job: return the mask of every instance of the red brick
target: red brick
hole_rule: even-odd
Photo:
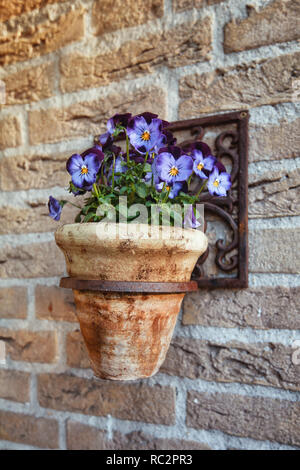
[[[0,397],[6,399],[24,403],[29,402],[30,398],[30,374],[20,371],[12,370],[0,369]]]
[[[37,285],[35,291],[36,303],[35,301],[36,318],[59,321],[69,321],[73,322],[77,321],[76,316],[76,312],[72,290],[60,288],[55,286],[49,286]]]
[[[25,319],[27,315],[27,290],[25,287],[21,287],[17,286],[17,287],[0,288],[0,318],[16,318]]]
[[[68,333],[66,342],[66,346],[67,362],[68,366],[78,368],[90,368],[90,363],[87,351],[81,332],[77,329],[76,331]]]
[[[50,408],[63,411],[71,411],[84,414],[98,416],[105,416],[110,415],[122,419],[169,425],[174,424],[175,420],[175,391],[173,388],[160,386],[151,387],[142,384],[134,385],[130,385],[122,383],[108,383],[104,381],[86,379],[72,376],[48,374],[41,374],[38,378],[38,399],[41,406],[46,408]]]
[[[52,331],[42,331],[34,332],[26,330],[12,330],[1,328],[0,331],[0,339],[6,343],[6,351],[8,356],[12,359],[18,361],[46,363],[52,363],[56,361],[57,351],[57,339],[56,332]]]
[[[216,394],[200,393],[193,391],[188,392],[187,407],[187,416],[186,420],[187,426],[198,429],[217,430],[224,432],[231,435],[256,439],[274,441],[284,444],[300,446],[300,403],[283,400],[259,397],[251,397],[244,395],[238,395],[215,393]]]
[[[113,2],[110,0],[95,0],[93,4],[92,13],[92,21],[94,28],[95,34],[98,35],[129,27],[135,26],[146,23],[147,21],[162,17],[163,15],[164,0],[148,0],[148,2],[144,2],[143,0],[126,0],[126,8],[123,1],[124,0],[114,0]]]
[[[24,414],[0,411],[0,439],[39,447],[53,449],[58,448],[58,422],[52,419],[38,418]]]

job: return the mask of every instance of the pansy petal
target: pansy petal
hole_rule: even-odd
[[[84,176],[81,172],[81,169],[76,171],[72,174],[72,181],[74,185],[78,188],[83,188],[84,186],[85,180]]]
[[[101,163],[100,159],[98,155],[94,153],[89,153],[91,154],[86,155],[84,159],[84,166],[85,164],[88,168],[88,173],[92,173],[96,174],[98,172],[101,165]]]
[[[179,171],[178,175],[176,177],[176,181],[184,181],[188,179],[192,173],[193,169],[193,161],[191,157],[187,155],[183,155],[176,161],[176,165]]]
[[[198,162],[203,162],[204,159],[203,154],[200,150],[196,149],[194,149],[191,155],[192,158]]]
[[[207,156],[209,157],[204,158],[204,168],[208,170],[208,171],[212,171],[215,163],[216,161],[215,157],[211,156]]]
[[[83,160],[80,154],[73,154],[68,160],[66,164],[66,168],[70,175],[71,175],[79,170],[81,170],[81,168],[83,164]]]
[[[176,166],[176,162],[172,154],[165,152],[160,154],[159,154],[157,158],[156,157],[156,162],[155,164],[157,173],[161,180],[169,182],[173,180],[169,173],[170,169],[174,166]]]
[[[157,132],[161,133],[162,127],[162,121],[159,119],[153,119],[149,125],[149,130],[153,132]]]

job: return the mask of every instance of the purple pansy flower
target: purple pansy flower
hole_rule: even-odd
[[[191,157],[187,155],[183,155],[176,159],[174,157],[171,153],[167,152],[163,152],[158,155],[156,162],[156,168],[159,178],[167,183],[172,184],[179,182],[186,181],[192,173],[193,169],[193,161]]]
[[[111,118],[108,120],[107,125],[108,132],[110,135],[113,134],[117,126],[121,126],[126,128],[130,119],[132,115],[130,113],[127,113],[123,114],[116,114]]]
[[[149,152],[157,146],[163,146],[163,141],[162,134],[163,122],[154,115],[150,113],[145,113],[142,115],[136,116],[131,119],[128,124],[127,129],[127,133],[129,137],[130,142],[135,149],[139,152],[143,154]],[[155,116],[154,118],[151,116]]]
[[[230,174],[227,173],[224,165],[219,162],[218,161],[215,165],[213,170],[208,179],[207,187],[210,194],[220,196],[226,196],[227,192],[230,188],[232,184]]]
[[[83,156],[76,154],[72,155],[68,160],[66,165],[68,173],[71,175],[73,184],[78,188],[90,190],[93,184],[95,183],[97,174],[101,165],[104,156],[100,149],[95,147],[84,152]]]
[[[169,191],[168,199],[173,199],[178,196],[179,192],[182,191],[187,192],[187,187],[186,183],[178,182],[170,186],[166,185],[164,190]],[[165,183],[163,182],[161,182],[155,185],[155,186],[158,191],[161,192]]]
[[[62,207],[58,200],[51,196],[50,195],[48,203],[49,213],[49,215],[50,217],[57,221],[60,220],[61,210],[62,212]]]
[[[202,179],[207,179],[209,174],[213,169],[216,159],[211,155],[204,157],[202,152],[200,150],[194,149],[191,155],[194,161],[193,165],[193,169],[196,174]]]
[[[185,214],[184,221],[184,228],[189,229],[189,228],[194,229],[198,228],[201,224],[196,218],[195,214],[194,213],[193,205],[190,205],[187,210]]]

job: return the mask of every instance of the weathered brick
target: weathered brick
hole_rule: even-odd
[[[54,276],[59,276],[63,274],[65,269],[64,257],[53,241],[48,243],[37,243],[25,245],[20,245],[15,247],[11,246],[4,246],[0,251],[0,276],[6,278],[10,277],[17,278],[49,277]]]
[[[44,363],[52,363],[56,361],[57,351],[57,339],[56,332],[52,331],[42,331],[34,332],[26,330],[9,330],[1,327],[0,332],[0,339],[6,343],[6,354],[13,360],[20,361]]]
[[[179,89],[181,100],[179,110],[180,118],[187,118],[197,116],[201,113],[207,113],[215,111],[246,108],[292,101],[295,93],[295,82],[300,70],[300,53],[284,55],[274,58],[257,61],[247,64],[243,64],[227,69],[218,69],[212,72],[201,74],[194,74],[184,77],[180,81]]]
[[[259,175],[255,175],[250,174],[249,183],[249,200],[248,213],[250,218],[275,217],[300,215],[300,192],[299,188],[300,174],[300,169],[293,171],[287,171],[267,172]]]
[[[0,234],[17,233],[34,233],[55,231],[58,227],[58,223],[50,217],[48,207],[46,202],[38,201],[27,203],[30,208],[19,208],[15,206],[10,206],[0,207],[0,219],[4,222],[0,227]],[[62,214],[60,219],[60,223],[73,223],[76,215],[80,210],[67,204],[63,209]]]
[[[66,430],[67,436],[67,450],[108,450],[109,446],[109,441],[106,432],[97,428],[85,425],[81,423],[72,421],[68,421]]]
[[[3,65],[25,60],[54,51],[72,42],[80,40],[83,36],[84,32],[84,9],[81,7],[76,9],[74,5],[68,3],[59,5],[55,5],[50,9],[35,10],[27,15],[15,17],[6,22],[0,24],[0,35],[1,39],[0,48],[0,64]]]
[[[111,440],[108,439],[105,431],[73,421],[68,421],[67,426],[67,448],[70,450],[145,450],[149,449],[154,450],[208,450],[209,448],[203,444],[193,441],[189,441],[177,439],[156,438],[152,436],[139,431],[135,431],[127,434],[122,434],[119,432],[114,432]]]
[[[70,150],[68,153],[47,155],[43,154],[32,154],[19,156],[5,157],[1,158],[0,163],[0,189],[4,191],[14,191],[19,190],[48,188],[56,186],[66,187],[70,179],[70,175],[66,172],[66,162],[68,157],[74,152]]]
[[[30,383],[30,374],[21,371],[0,369],[0,397],[6,399],[24,403],[29,401],[30,397],[30,389],[29,391]]]
[[[156,438],[145,433],[140,431],[135,431],[124,435],[119,432],[115,432],[113,435],[112,449],[129,450],[210,450],[209,447],[201,443],[194,441],[190,441],[178,439]]]
[[[136,385],[119,384],[115,383],[111,384],[97,380],[91,380],[65,375],[41,374],[38,378],[38,397],[40,405],[46,408],[53,408],[59,410],[66,410],[83,413],[88,415],[105,416],[109,414],[117,418],[130,420],[169,425],[175,423],[175,390],[169,387],[164,387],[160,386],[150,387],[142,384]]]
[[[238,395],[215,393],[216,394],[200,393],[191,390],[188,394],[187,405],[187,425],[194,428],[219,430],[228,434],[262,440],[276,441],[284,444],[300,446],[300,424],[299,420],[300,410],[300,403],[283,400],[259,397],[253,397]]]
[[[299,157],[300,155],[299,138],[296,137],[299,135],[300,117],[290,122],[283,120],[276,125],[258,125],[250,124],[249,141],[250,148],[249,155],[249,161],[278,160],[289,158]],[[294,135],[294,139],[290,137]]]
[[[234,19],[225,26],[224,33],[224,49],[226,53],[237,52],[266,45],[296,40],[300,37],[299,21],[300,9],[300,0],[285,1],[279,0],[271,3],[257,11],[253,6],[248,7],[249,14],[247,18],[242,20],[238,20]]]
[[[53,449],[59,447],[58,434],[58,423],[54,419],[38,418],[24,414],[0,411],[0,439],[34,446]]]
[[[227,0],[173,0],[173,9],[176,11],[182,11],[194,8],[200,8],[207,5],[217,4],[225,1]]]
[[[22,104],[47,98],[53,95],[54,79],[54,67],[52,63],[47,63],[38,66],[25,69],[20,72],[15,73],[2,77],[5,84],[6,96],[5,105]]]
[[[0,21],[4,22],[5,21],[12,17],[21,15],[21,14],[29,12],[35,9],[42,8],[48,4],[59,3],[66,1],[67,0],[25,0],[27,1],[21,0],[10,0],[8,3],[7,0],[0,0]]]
[[[73,332],[70,332],[67,336],[66,345],[67,363],[70,367],[83,368],[90,368],[90,363],[87,351],[81,332],[77,330]]]
[[[90,102],[83,102],[77,103],[68,108],[43,110],[37,110],[29,112],[29,122],[30,140],[32,144],[44,142],[54,142],[70,138],[97,135],[106,129],[106,123],[109,118],[117,112],[130,112],[137,114],[149,109],[153,112],[159,113],[160,117],[164,118],[166,113],[166,105],[165,94],[160,88],[148,88],[130,95],[113,94],[105,98]]]
[[[250,271],[255,272],[292,273],[299,274],[300,268],[300,257],[294,255],[297,253],[300,242],[300,228],[283,228],[281,229],[271,229],[253,230],[249,231],[249,267]]]
[[[20,122],[15,116],[9,115],[5,118],[0,120],[0,150],[11,147],[16,147],[22,144]]]
[[[0,289],[0,318],[18,318],[22,319],[26,318],[27,314],[27,289],[24,287],[18,287],[9,287]]]
[[[217,289],[212,291],[204,289],[186,295],[183,304],[183,325],[193,325],[197,324],[205,326],[213,326],[230,328],[234,327],[266,329],[300,329],[299,305],[300,287],[292,288],[279,287],[267,287],[251,288],[240,290]]]
[[[61,63],[61,88],[63,92],[70,92],[82,88],[88,88],[107,85],[112,81],[117,81],[126,76],[135,77],[153,72],[157,67],[164,66],[171,68],[183,66],[209,59],[212,39],[211,18],[206,18],[197,21],[187,23],[168,31],[163,31],[159,34],[143,37],[138,40],[125,43],[119,49],[107,54],[99,54],[97,49],[88,57],[83,54],[73,54],[63,57]]]
[[[94,27],[94,31],[96,35],[100,35],[109,32],[146,23],[147,21],[162,17],[163,15],[164,0],[149,0],[147,3],[142,0],[127,0],[125,9],[123,0],[116,0],[112,3],[111,0],[95,0],[93,4],[92,13],[92,23]]]
[[[35,291],[35,303],[36,317],[40,319],[68,321],[72,322],[77,321],[75,313],[75,307],[72,289],[64,289],[54,286],[49,286],[37,285]]]
[[[216,341],[204,341],[188,338],[174,338],[172,342],[165,361],[160,371],[168,374],[195,379],[199,378],[210,381],[225,382],[233,382],[271,386],[296,391],[300,391],[300,365],[292,364],[292,355],[294,350],[281,344],[267,343],[255,343],[251,344],[234,341],[223,343]]]

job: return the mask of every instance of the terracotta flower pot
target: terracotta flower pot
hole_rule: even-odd
[[[170,343],[184,293],[161,294],[155,293],[141,294],[137,293],[101,292],[73,289],[78,317],[81,329],[95,375],[101,378],[115,380],[130,380],[148,377],[156,373],[164,360]],[[87,223],[85,224],[70,224],[60,227],[55,234],[56,242],[65,255],[68,273],[70,277],[82,280],[164,282],[188,282],[198,257],[207,249],[207,238],[201,231],[170,228],[169,238],[165,238],[162,227],[156,227],[155,235],[148,225],[103,224]],[[128,234],[124,233],[128,226]],[[120,237],[116,236],[120,231]]]

